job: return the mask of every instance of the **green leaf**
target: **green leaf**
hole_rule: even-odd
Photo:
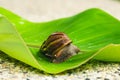
[[[59,73],[66,70],[72,69],[81,65],[91,59],[95,59],[105,61],[112,61],[119,62],[120,60],[120,31],[120,24],[119,20],[116,19],[111,16],[105,12],[99,9],[94,8],[92,9],[87,10],[81,13],[71,17],[65,18],[60,19],[47,22],[35,23],[26,20],[3,8],[0,8],[0,15],[1,13],[0,22],[0,50],[4,52],[10,56],[21,61],[34,67],[41,70],[45,71],[45,72],[54,74]],[[72,57],[65,62],[58,64],[52,63],[47,60],[42,54],[38,52],[40,50],[37,48],[27,46],[27,44],[32,45],[38,45],[40,46],[43,42],[51,33],[56,32],[56,31],[60,31],[65,33],[68,35],[75,45],[79,47],[81,51],[79,54]]]
[[[96,56],[93,58],[95,59],[103,61],[107,61],[116,62],[120,62],[120,44],[111,44],[107,46],[100,50]]]

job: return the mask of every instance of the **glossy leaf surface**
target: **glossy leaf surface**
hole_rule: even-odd
[[[91,59],[95,59],[105,61],[112,61],[119,62],[120,60],[120,22],[116,19],[114,18],[110,15],[103,11],[99,9],[90,9],[83,12],[74,16],[51,21],[47,22],[41,22],[39,23],[31,22],[20,17],[9,11],[4,9],[5,8],[0,8],[0,35],[0,50],[4,52],[10,56],[23,62],[43,71],[54,74],[59,73],[66,70],[72,69],[81,65]],[[36,48],[27,46],[27,44],[32,45],[38,45],[40,46],[43,42],[51,33],[56,32],[56,31],[63,32],[67,34],[76,46],[80,48],[81,52],[79,54],[72,57],[65,62],[58,64],[51,63],[48,59],[41,54],[43,53],[39,53],[39,48]]]

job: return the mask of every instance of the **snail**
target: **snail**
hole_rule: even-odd
[[[48,39],[44,41],[40,48],[40,52],[47,57],[49,57],[51,60],[51,62],[56,63],[60,63],[65,61],[72,56],[77,54],[80,50],[74,45],[73,45],[71,40],[69,39],[65,33],[61,32],[56,32],[52,34],[47,38]]]

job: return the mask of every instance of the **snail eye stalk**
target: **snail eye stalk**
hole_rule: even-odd
[[[54,63],[60,63],[65,61],[71,57],[71,56],[75,55],[79,52],[81,51],[76,47],[76,46],[72,44],[72,42],[68,37],[67,35],[62,32],[58,32],[51,34],[47,39],[47,40],[43,42],[42,46],[40,48],[40,52],[44,54],[43,55],[47,56],[45,57],[50,57],[51,60],[49,61],[52,61]]]

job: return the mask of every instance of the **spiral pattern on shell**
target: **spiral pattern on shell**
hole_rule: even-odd
[[[67,37],[68,36],[61,32],[57,32],[52,34],[48,37],[48,38],[42,45],[40,49],[41,52],[45,53],[45,55],[53,57],[57,57],[59,56],[55,56],[62,48],[71,43],[71,40]],[[59,55],[60,55],[60,54],[59,53]]]

